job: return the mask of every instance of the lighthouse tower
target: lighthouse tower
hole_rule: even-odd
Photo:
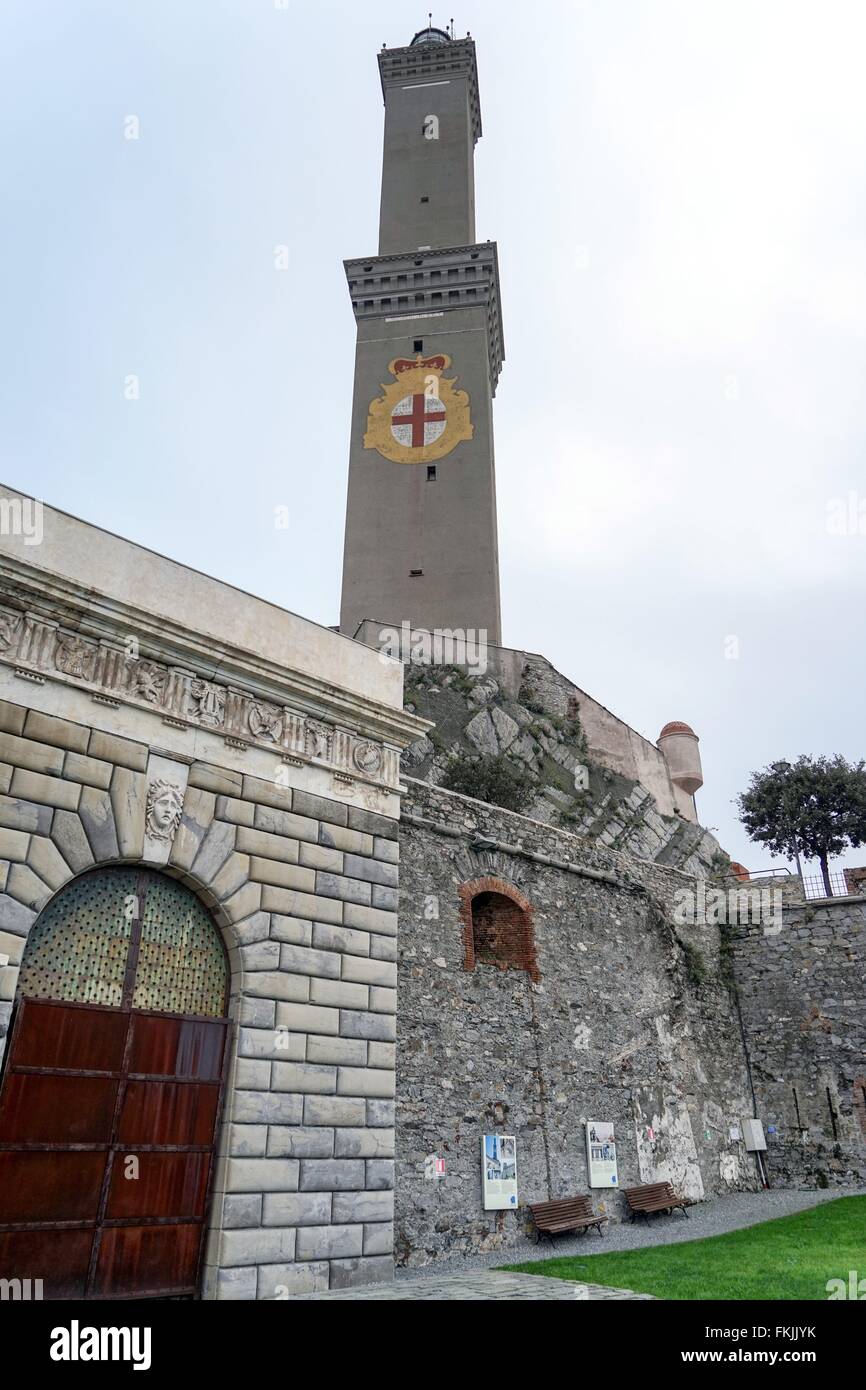
[[[474,151],[482,129],[475,44],[432,27],[418,33],[407,47],[381,50],[378,61],[386,110],[378,255],[345,262],[357,332],[340,630],[354,636],[364,619],[433,630],[486,631],[489,643],[501,641],[492,401],[504,356],[496,243],[475,243]]]

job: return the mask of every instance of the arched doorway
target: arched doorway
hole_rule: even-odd
[[[224,1075],[228,1021],[226,1017],[228,966],[221,938],[208,913],[191,891],[175,880],[151,870],[119,866],[89,871],[62,889],[35,921],[25,949],[0,1095],[0,1278],[42,1279],[45,1298],[106,1298],[192,1296],[197,1292]]]

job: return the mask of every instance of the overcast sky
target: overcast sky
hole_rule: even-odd
[[[478,238],[500,243],[506,362],[495,405],[504,642],[537,651],[651,740],[668,719],[687,719],[700,735],[705,779],[698,810],[736,859],[755,869],[771,860],[744,837],[731,802],[755,768],[802,753],[863,755],[866,480],[864,476],[866,312],[866,8],[856,0],[594,0],[518,5],[486,1],[461,4],[454,28],[477,39],[484,136],[477,149]],[[377,49],[408,43],[428,11],[402,3],[271,0],[5,0],[0,11],[0,140],[6,209],[0,232],[3,315],[0,368],[3,480],[51,503],[325,624],[337,622],[355,332],[341,260],[376,251],[382,126]],[[290,529],[274,529],[277,506],[290,507]],[[276,270],[274,247],[289,247],[289,270]],[[124,381],[137,375],[141,399],[125,400]]]

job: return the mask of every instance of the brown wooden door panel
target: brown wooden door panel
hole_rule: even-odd
[[[108,1200],[105,1215],[106,1219],[137,1219],[151,1217],[200,1219],[204,1217],[211,1160],[211,1153],[151,1152],[133,1155],[118,1150],[114,1156]],[[132,1168],[126,1161],[131,1157],[137,1158],[138,1176],[125,1176]]]
[[[129,1013],[114,1009],[74,1007],[53,1002],[30,1000],[23,1014],[16,1038],[15,1067],[32,1067],[86,1071],[118,1071],[122,1068],[125,1042],[129,1023]]]
[[[118,1127],[118,1141],[126,1147],[137,1144],[178,1145],[208,1145],[212,1144],[219,1097],[219,1087],[215,1084],[201,1085],[197,1083],[131,1080],[127,1085],[121,1118]]]
[[[43,1279],[43,1297],[47,1299],[80,1298],[84,1296],[94,1230],[90,1228],[82,1230],[34,1230],[11,1232],[0,1231],[0,1278],[13,1279]]]
[[[146,1292],[166,1295],[192,1292],[196,1288],[201,1230],[201,1225],[154,1225],[141,1227],[129,1226],[104,1228],[102,1234],[93,1293],[98,1297],[115,1297]]]
[[[16,1073],[11,1067],[7,1073],[0,1105],[0,1143],[108,1143],[111,1136],[118,1086],[118,1080],[82,1076],[32,1073]]]
[[[197,1020],[134,1014],[128,1069],[135,1074],[195,1077],[200,1080],[218,1081],[221,1073],[226,1027],[223,1021]]]
[[[77,1152],[73,1151],[8,1150],[0,1152],[0,1187],[3,1221],[9,1224],[60,1221],[96,1221],[107,1154],[107,1150]]]

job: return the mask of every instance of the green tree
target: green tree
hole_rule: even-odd
[[[826,894],[831,897],[829,859],[847,849],[866,843],[866,769],[863,761],[853,764],[840,756],[830,759],[803,755],[793,764],[778,762],[752,775],[748,790],[737,798],[741,820],[751,840],[767,845],[771,853],[793,860],[801,856],[819,861]]]
[[[477,756],[461,753],[452,757],[444,770],[440,783],[442,787],[515,812],[523,812],[530,803],[533,793],[533,785],[531,779],[515,769],[504,755],[487,755]]]

